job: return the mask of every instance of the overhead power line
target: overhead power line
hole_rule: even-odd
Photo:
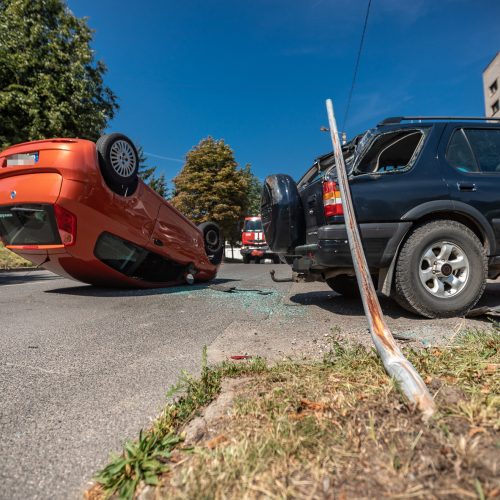
[[[150,153],[146,152],[143,153],[154,158],[160,159],[168,161],[173,161],[175,162],[184,163],[184,160],[176,158],[163,156]]]
[[[370,10],[372,0],[368,0],[368,3],[364,23],[363,29],[356,61],[355,66],[351,87],[349,93],[348,99],[343,121],[342,131],[345,131],[348,115],[350,108],[352,96],[355,84],[359,66],[365,36]]]

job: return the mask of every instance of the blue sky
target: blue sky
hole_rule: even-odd
[[[182,160],[189,149],[207,135],[224,139],[234,149],[237,161],[242,165],[250,163],[254,172],[262,178],[271,173],[289,173],[297,179],[318,155],[331,149],[328,135],[318,129],[327,122],[324,100],[329,97],[333,98],[338,121],[343,119],[368,0],[143,0],[67,0],[74,15],[88,17],[88,23],[95,31],[93,47],[108,67],[106,82],[119,97],[120,110],[108,129],[125,133],[152,155]],[[346,129],[348,138],[373,126],[384,117],[398,115],[484,115],[481,72],[500,48],[500,0],[372,0],[364,48]],[[170,180],[182,167],[182,162],[150,157],[149,164],[157,165]]]

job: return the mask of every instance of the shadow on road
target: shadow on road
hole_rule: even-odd
[[[0,285],[7,285],[22,284],[31,282],[42,281],[48,281],[62,279],[61,277],[53,274],[43,273],[45,274],[40,274],[40,272],[32,271],[28,271],[24,272],[0,272]]]
[[[88,285],[53,289],[44,291],[44,293],[81,296],[98,297],[116,297],[139,296],[164,295],[183,293],[187,293],[200,290],[205,290],[211,285],[219,285],[230,282],[241,281],[233,279],[216,279],[209,282],[192,285],[187,285],[160,288],[144,289],[105,288]]]
[[[346,316],[363,316],[364,313],[361,299],[344,297],[332,291],[315,291],[317,292],[302,293],[296,294],[290,297],[290,301],[303,305],[315,305],[335,314]],[[405,318],[415,320],[421,320],[428,321],[428,319],[413,314],[403,309],[393,300],[384,296],[378,295],[384,314],[393,319]],[[487,284],[486,289],[481,299],[475,307],[480,307],[485,306],[494,307],[500,305],[500,283],[495,282]],[[478,317],[477,320],[486,319],[486,317]]]

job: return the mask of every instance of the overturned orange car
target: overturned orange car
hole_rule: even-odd
[[[0,238],[6,247],[17,254],[59,275],[99,286],[148,288],[210,280],[215,277],[224,251],[224,243],[218,225],[209,222],[196,226],[164,199],[145,184],[138,176],[139,161],[137,151],[132,141],[122,134],[110,134],[102,137],[96,142],[79,139],[57,139],[34,141],[9,147],[0,153]]]

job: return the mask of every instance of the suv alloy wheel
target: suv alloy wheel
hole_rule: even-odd
[[[463,224],[450,220],[436,220],[417,227],[403,245],[396,264],[395,283],[395,298],[401,306],[410,311],[429,318],[461,316],[473,307],[482,295],[486,284],[487,272],[487,257],[483,246],[475,234]]]

